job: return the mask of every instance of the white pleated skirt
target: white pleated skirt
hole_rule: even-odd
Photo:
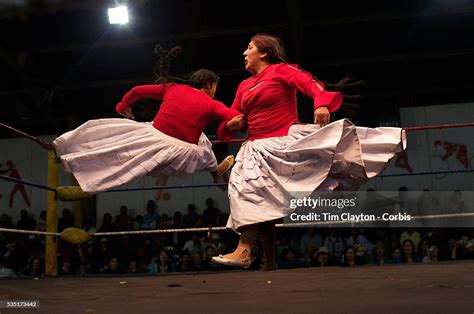
[[[209,140],[205,135],[201,134],[198,145],[188,143],[167,135],[154,128],[151,123],[142,123],[127,119],[113,119],[106,119],[90,120],[77,128],[58,137],[53,142],[58,156],[60,157],[66,171],[72,172],[85,193],[95,193],[111,189],[146,175],[158,176],[187,176],[201,170],[217,171],[217,162]]]
[[[228,193],[231,211],[227,227],[235,230],[240,227],[285,217],[293,211],[284,202],[285,195],[297,192],[301,196],[309,196],[313,191],[354,190],[384,170],[388,163],[395,155],[406,147],[406,133],[400,128],[374,128],[357,127],[348,120],[343,118],[322,128],[312,124],[292,125],[287,136],[260,139],[246,142],[241,146],[230,177]]]

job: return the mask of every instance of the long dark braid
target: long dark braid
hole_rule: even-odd
[[[169,74],[169,70],[171,65],[171,61],[177,57],[182,51],[181,47],[176,46],[168,50],[163,49],[161,45],[157,44],[154,49],[154,53],[158,58],[157,62],[155,63],[153,71],[155,75],[155,84],[164,84],[179,81],[179,79],[174,77]],[[161,104],[161,100],[149,99],[142,99],[137,101],[137,102],[134,106],[135,119],[138,121],[151,121],[156,114]]]
[[[257,47],[260,52],[267,54],[267,60],[270,64],[277,63],[284,63],[288,64],[288,60],[286,56],[283,41],[278,37],[263,33],[260,33],[253,36],[251,40]],[[321,80],[316,77],[312,76],[314,80],[324,84],[324,85],[328,91],[337,91],[343,93],[343,104],[350,106],[356,106],[358,105],[352,102],[356,102],[362,97],[358,94],[354,94],[359,88],[365,86],[366,82],[362,80],[357,80],[347,77],[343,78],[336,83],[329,83]],[[309,75],[312,75],[301,68],[299,69],[305,72]]]
[[[357,80],[348,76],[342,78],[336,83],[331,83],[321,80],[313,75],[313,79],[318,82],[322,83],[327,91],[335,91],[340,92],[343,96],[343,105],[350,107],[357,107],[360,105],[356,103],[361,99],[361,95],[356,93],[362,87],[366,86],[366,80]],[[310,75],[310,73],[300,68],[300,70]]]
[[[154,49],[154,52],[159,58],[154,68],[154,73],[156,77],[155,83],[159,84],[160,83],[164,84],[168,82],[183,81],[176,77],[171,76],[169,73],[171,62],[174,59],[182,52],[181,46],[176,46],[168,50],[163,49],[161,45],[157,44]]]
[[[325,85],[326,89],[330,91],[337,91],[342,93],[343,97],[343,105],[350,107],[358,107],[359,105],[357,102],[361,99],[361,95],[357,93],[359,89],[367,85],[365,80],[357,80],[348,76],[346,76],[338,81],[338,82],[334,84],[326,82],[321,81]],[[320,80],[315,77],[314,77],[318,82]]]

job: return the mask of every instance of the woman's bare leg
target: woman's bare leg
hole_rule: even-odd
[[[169,176],[162,175],[158,177],[157,177],[155,181],[156,186],[166,186],[167,182],[169,178]],[[164,192],[164,189],[160,189],[156,192],[155,199],[157,200],[161,200],[161,198]]]
[[[265,256],[265,263],[262,269],[264,271],[268,271],[277,269],[276,258],[276,235],[275,220],[269,221],[259,224],[260,235]]]

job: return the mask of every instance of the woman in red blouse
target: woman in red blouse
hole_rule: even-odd
[[[106,190],[129,182],[136,178],[149,174],[157,178],[157,182],[165,183],[168,176],[181,176],[190,175],[199,170],[206,170],[211,172],[215,178],[227,171],[234,163],[231,155],[218,165],[209,140],[202,132],[207,125],[214,120],[224,120],[225,127],[235,131],[243,125],[242,114],[213,99],[217,86],[218,76],[210,70],[202,69],[195,72],[187,84],[176,84],[167,73],[171,57],[177,55],[180,49],[176,48],[166,52],[160,47],[155,51],[160,54],[160,76],[157,81],[161,84],[137,86],[127,93],[116,107],[117,112],[133,120],[131,106],[141,98],[149,98],[162,99],[161,107],[152,123],[142,123],[127,119],[106,119],[90,120],[76,129],[62,135],[54,141],[57,155],[60,156],[66,170],[73,173],[82,189],[85,193],[94,193]]]
[[[284,200],[298,192],[299,197],[308,196],[314,191],[355,188],[384,169],[387,163],[401,148],[401,129],[395,128],[370,129],[355,127],[350,121],[343,119],[330,124],[330,112],[334,112],[341,106],[343,98],[341,92],[327,92],[323,83],[314,79],[312,75],[287,62],[282,42],[279,38],[264,34],[254,35],[243,55],[245,66],[252,76],[240,83],[232,108],[244,114],[247,122],[243,129],[248,129],[249,137],[240,149],[230,178],[228,191],[231,213],[226,226],[241,233],[239,245],[235,251],[224,256],[213,257],[214,262],[233,266],[248,267],[251,261],[250,254],[254,241],[256,232],[260,231],[266,259],[264,270],[276,269],[275,256],[275,220],[286,216],[293,211]],[[298,90],[313,99],[314,117],[314,124],[303,125],[298,121],[296,94]],[[232,138],[235,133],[221,124],[218,130],[219,137],[224,140]]]

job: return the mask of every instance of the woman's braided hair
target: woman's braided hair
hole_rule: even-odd
[[[280,63],[288,63],[284,48],[284,43],[280,38],[263,33],[260,33],[253,36],[251,40],[257,47],[260,52],[267,54],[267,60],[269,64]],[[354,94],[359,88],[365,86],[366,82],[363,80],[358,80],[348,77],[343,78],[336,83],[329,83],[321,80],[314,76],[313,77],[314,80],[323,84],[328,91],[337,91],[343,93],[343,104],[351,106],[357,106],[356,102],[362,97],[358,94]],[[301,72],[305,70],[300,68]]]
[[[154,73],[156,77],[155,82],[157,84],[161,83],[164,84],[169,82],[182,81],[180,78],[174,77],[169,74],[169,70],[171,65],[171,61],[177,57],[182,52],[182,48],[180,46],[176,46],[168,50],[163,49],[161,45],[157,44],[154,49],[154,53],[158,56],[158,60],[155,65],[154,69]]]

